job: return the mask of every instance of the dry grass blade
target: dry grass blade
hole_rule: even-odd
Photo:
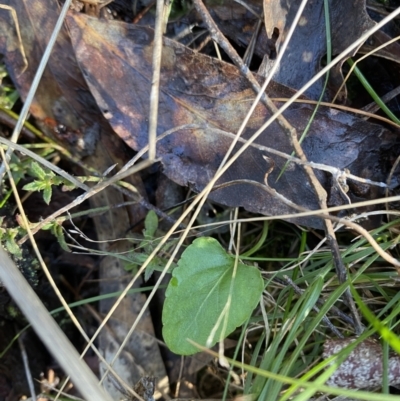
[[[45,308],[42,303],[13,262],[2,248],[0,248],[0,278],[15,301],[29,321],[38,335],[60,365],[71,377],[74,383],[85,398],[90,401],[111,401],[111,399],[100,387],[97,379],[93,373],[81,359],[78,353]]]
[[[156,21],[154,37],[153,60],[152,66],[153,68],[153,72],[152,85],[150,97],[149,135],[148,133],[149,152],[148,155],[150,160],[154,161],[156,157],[156,146],[157,128],[158,108],[159,96],[160,74],[162,54],[162,40],[164,16],[164,11],[166,8],[164,4],[164,0],[157,0],[156,9]]]

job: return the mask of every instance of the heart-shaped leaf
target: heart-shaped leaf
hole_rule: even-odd
[[[248,319],[259,301],[264,285],[261,275],[257,268],[240,263],[234,268],[235,258],[228,254],[215,239],[203,237],[197,239],[186,249],[178,263],[178,267],[173,272],[173,276],[167,289],[163,313],[163,333],[164,339],[170,349],[177,354],[188,355],[198,352],[197,348],[186,340],[189,339],[203,346],[211,346],[231,333]]]

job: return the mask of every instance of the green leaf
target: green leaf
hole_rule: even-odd
[[[13,255],[18,258],[22,257],[22,251],[20,247],[16,242],[16,238],[18,234],[18,229],[6,229],[6,232],[4,236],[5,244],[6,249]]]
[[[43,198],[46,204],[49,205],[51,199],[52,193],[52,187],[51,185],[47,185],[44,189],[43,194]]]
[[[141,253],[134,252],[129,255],[129,263],[124,263],[124,269],[127,271],[134,271],[135,274],[137,269],[137,267],[142,265],[146,260],[148,256],[148,255]]]
[[[400,120],[396,116],[388,107],[375,91],[368,81],[357,66],[355,62],[351,58],[346,61],[352,68],[354,65],[354,72],[357,77],[366,90],[377,104],[382,110],[391,120],[397,124],[400,124]]]
[[[152,259],[148,265],[145,270],[144,277],[144,281],[147,282],[155,271],[157,271],[162,272],[164,269],[167,262],[165,259],[156,256]],[[172,266],[171,266],[169,270],[170,272]]]
[[[260,273],[257,268],[238,263],[236,274],[234,269],[235,259],[225,251],[219,243],[213,238],[202,237],[197,239],[184,251],[166,291],[166,299],[163,311],[163,337],[169,348],[177,354],[188,355],[196,353],[198,349],[186,340],[190,339],[203,346],[211,346],[227,336],[247,320],[258,303],[264,287],[264,283]],[[232,299],[230,306],[227,310],[228,299]]]
[[[65,239],[63,228],[61,224],[56,223],[52,225],[51,230],[51,231],[56,237],[62,249],[68,252],[72,252],[70,248],[69,248]]]
[[[144,235],[145,239],[153,239],[155,235],[156,231],[158,227],[158,217],[156,213],[152,210],[151,210],[147,213],[144,224],[145,226]]]
[[[32,162],[30,168],[31,166],[31,172],[33,175],[41,180],[44,180],[46,177],[46,173],[40,165],[36,162]]]
[[[153,273],[154,271],[158,271],[162,272],[166,264],[166,260],[160,257],[155,256],[149,263],[145,270],[144,277],[145,282],[147,282]],[[124,269],[127,271],[131,271],[136,273],[138,267],[142,265],[147,259],[149,255],[146,253],[134,253],[129,256],[131,262],[124,264]]]
[[[27,191],[31,191],[33,192],[42,190],[44,187],[44,185],[42,181],[36,181],[36,180],[32,182],[25,185],[24,185],[22,189]]]

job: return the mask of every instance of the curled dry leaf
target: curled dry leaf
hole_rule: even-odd
[[[234,66],[195,52],[171,40],[164,39],[159,107],[157,155],[161,160],[165,174],[180,185],[189,186],[196,192],[201,191],[214,175],[232,142],[232,133],[237,132],[255,96],[248,83]],[[80,14],[71,14],[67,19],[76,56],[92,93],[104,115],[119,136],[133,149],[139,150],[147,145],[150,88],[152,79],[152,60],[153,30],[120,22],[99,20]],[[390,167],[396,136],[382,127],[341,112],[320,108],[302,145],[308,160],[351,170],[353,174],[383,182]],[[288,140],[277,124],[273,123],[221,178],[217,184],[245,179],[263,183],[266,170],[275,165],[270,181],[276,190],[295,203],[309,209],[319,209],[317,198],[301,166],[291,163],[282,178],[275,182],[286,159],[268,153],[264,146],[289,154],[293,151]],[[292,209],[257,186],[237,182],[233,185],[215,190],[209,197],[216,202],[233,207],[242,206],[251,212],[273,215],[293,213]],[[301,135],[311,116],[312,107],[296,104],[283,114]],[[243,138],[247,140],[271,115],[261,103],[256,109],[243,134]],[[347,194],[352,202],[375,198],[380,195],[376,187],[354,185],[349,181],[350,190]],[[270,97],[289,97],[295,92],[282,85],[272,82],[267,90]],[[329,194],[337,193],[337,184],[328,173],[317,171],[318,178]],[[308,217],[295,222],[322,229],[320,218]],[[347,198],[338,196],[332,204],[348,203]],[[159,136],[177,126],[181,128],[163,138]],[[266,154],[272,158],[269,166],[262,156]],[[189,124],[195,124],[196,128],[185,128]]]
[[[382,346],[376,341],[371,339],[367,339],[362,342],[352,351],[344,362],[337,369],[327,382],[329,386],[357,389],[377,387],[382,386],[383,368],[383,361]],[[356,338],[327,340],[324,345],[323,359],[326,359],[338,353],[347,346],[355,341]],[[400,383],[400,356],[396,354],[389,357],[388,372],[388,380],[390,385],[396,385]]]

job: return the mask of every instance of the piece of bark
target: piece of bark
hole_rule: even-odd
[[[380,343],[372,339],[366,339],[358,345],[350,353],[344,362],[342,362],[338,368],[329,379],[326,384],[335,387],[340,387],[352,389],[357,389],[378,387],[382,387],[383,369],[383,360],[382,347]],[[338,353],[348,345],[356,341],[356,338],[349,338],[345,339],[330,339],[325,342],[324,347],[323,358],[325,359]],[[395,385],[400,383],[400,356],[396,354],[389,355],[388,372],[388,381],[390,385]]]
[[[168,391],[169,385],[164,365],[154,331],[153,324],[148,309],[141,318],[137,327],[117,361],[117,372],[124,380],[131,387],[144,376],[151,375],[157,377],[157,389],[164,394]],[[134,205],[129,208],[122,208],[112,209],[100,216],[94,218],[100,249],[111,253],[125,253],[133,249],[133,244],[125,240],[107,243],[107,239],[123,238],[134,223],[145,217],[146,211],[139,205]],[[103,330],[100,336],[100,346],[108,362],[112,360],[119,346],[123,341],[146,301],[146,296],[140,292],[127,295],[115,311],[107,324],[110,330]],[[107,293],[125,290],[126,285],[132,280],[132,274],[127,274],[122,260],[112,256],[105,256],[100,263],[100,293]],[[115,156],[122,153],[118,148],[118,143],[114,144],[111,138],[102,138],[102,142],[91,157],[91,163],[99,169],[117,163],[122,166],[126,161]],[[112,188],[108,188],[91,198],[91,207],[97,207],[118,204],[124,202],[124,195]],[[115,299],[100,300],[100,312],[105,316],[114,303]],[[127,180],[143,193],[145,193],[138,176],[130,176]],[[116,398],[119,394],[113,383],[106,379],[105,384],[108,391]],[[143,283],[141,276],[135,283],[133,288],[139,288]],[[105,372],[105,367],[101,363],[101,372]],[[135,221],[130,218],[134,215]],[[162,383],[162,389],[158,386]]]

